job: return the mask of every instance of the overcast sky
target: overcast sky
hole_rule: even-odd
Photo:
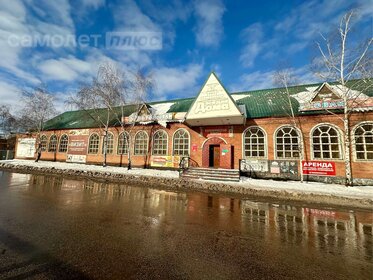
[[[99,64],[105,61],[114,61],[126,69],[143,68],[153,73],[157,85],[153,99],[160,100],[195,96],[210,71],[215,71],[229,91],[239,91],[266,88],[273,86],[271,77],[274,70],[284,62],[295,70],[301,82],[305,83],[317,81],[308,68],[311,58],[316,54],[313,47],[316,40],[320,40],[320,32],[325,33],[336,27],[342,15],[351,8],[358,7],[360,12],[356,27],[361,36],[372,36],[372,28],[373,0],[248,1],[198,0],[194,1],[164,0],[153,1],[145,0],[7,0],[0,0],[0,104],[10,104],[15,111],[19,102],[19,90],[43,83],[59,98],[59,110],[63,110],[63,101],[67,94],[76,91],[80,83],[88,81],[95,73]],[[108,44],[107,37],[110,32],[126,32],[128,40],[128,34],[141,34],[149,44],[131,49],[125,44],[116,48]],[[150,38],[161,39],[160,44],[150,46]]]

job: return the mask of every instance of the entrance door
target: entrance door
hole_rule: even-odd
[[[220,145],[210,145],[209,148],[209,165],[210,167],[219,168],[220,166]]]

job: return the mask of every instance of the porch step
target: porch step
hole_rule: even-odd
[[[225,181],[236,182],[240,180],[240,175],[239,170],[235,169],[224,169],[204,168],[190,168],[186,170],[180,175],[184,178],[191,179],[217,180],[220,181]]]

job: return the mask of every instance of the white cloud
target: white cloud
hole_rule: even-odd
[[[190,64],[183,67],[172,68],[168,67],[163,67],[154,70],[154,78],[156,82],[156,88],[155,93],[157,97],[162,97],[166,100],[167,94],[172,94],[172,96],[182,96],[188,92],[188,97],[192,97],[196,95],[196,90],[195,88],[203,70],[203,66],[199,64]]]
[[[194,3],[195,12],[197,23],[195,30],[196,39],[198,44],[202,46],[210,46],[215,47],[219,45],[223,35],[223,27],[222,18],[225,11],[224,4],[219,0],[202,0],[196,1]]]
[[[91,8],[96,9],[100,8],[100,7],[105,5],[105,0],[80,0],[81,3],[83,7],[82,6],[83,10],[85,8]]]
[[[263,51],[264,47],[264,43],[262,42],[264,34],[262,24],[258,23],[255,23],[244,29],[241,33],[241,37],[245,44],[244,49],[241,51],[240,60],[244,67],[252,67],[258,55]]]
[[[233,92],[266,89],[280,86],[273,83],[273,78],[276,72],[274,69],[269,71],[255,71],[251,73],[244,74],[239,78],[239,82],[231,85],[229,89]],[[309,68],[309,64],[299,68],[293,69],[289,69],[293,76],[296,84],[308,84],[321,82],[321,80],[315,76]]]
[[[93,74],[92,68],[91,64],[83,60],[81,60],[71,56],[67,57],[69,58],[51,59],[47,60],[40,63],[39,68],[43,75],[46,80],[73,81],[86,77]]]
[[[4,81],[0,80],[0,104],[10,106],[12,113],[15,113],[16,109],[19,108],[19,101],[21,93],[21,90],[15,85],[11,83]]]

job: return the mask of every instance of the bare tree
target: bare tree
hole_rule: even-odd
[[[134,128],[139,117],[140,111],[142,107],[145,103],[149,97],[149,93],[154,89],[155,83],[152,74],[147,74],[139,68],[136,72],[132,72],[132,77],[129,90],[131,103],[135,104],[136,108],[132,118],[129,130],[129,135]],[[127,138],[128,152],[128,169],[131,169],[131,157],[132,137]],[[123,117],[121,125],[124,128],[125,123]]]
[[[88,116],[92,118],[97,124],[104,135],[103,150],[103,166],[106,166],[107,162],[107,144],[109,127],[114,117],[113,114],[119,106],[123,106],[126,102],[125,93],[125,78],[123,73],[116,67],[112,64],[108,63],[104,63],[98,67],[97,77],[93,78],[91,83],[83,86],[80,89],[76,94],[69,97],[66,103],[86,112]]]
[[[5,105],[1,105],[0,108],[0,118],[1,134],[5,134],[3,135],[5,136],[12,132],[16,129],[16,122],[17,122],[16,118],[10,111],[10,107]]]
[[[125,112],[125,106],[132,104],[135,106],[136,121],[139,111],[140,105],[145,100],[149,86],[148,76],[144,75],[140,72],[126,74],[117,66],[111,63],[105,63],[99,66],[97,75],[92,81],[92,83],[84,86],[79,90],[75,96],[70,96],[67,103],[85,111],[98,125],[103,132],[104,136],[103,149],[103,166],[107,165],[107,150],[108,130],[111,125],[120,125],[122,132],[126,131]],[[131,169],[131,138],[124,137],[128,147],[128,168]]]
[[[288,87],[296,84],[296,79],[292,72],[290,68],[284,68],[279,70],[274,73],[273,78],[274,84],[278,85],[284,89],[282,93],[286,103],[288,107],[284,108],[284,112],[288,113],[290,111],[289,117],[291,118],[292,124],[295,129],[296,129],[298,134],[299,134],[298,143],[299,164],[300,168],[300,177],[302,184],[304,180],[302,162],[304,159],[304,153],[303,149],[304,145],[304,141],[302,129],[298,119],[296,117],[294,110],[294,102],[292,102],[292,98]]]
[[[372,38],[355,43],[348,40],[352,37],[351,29],[353,21],[357,15],[355,11],[350,11],[343,16],[337,30],[337,36],[327,38],[321,35],[323,41],[316,44],[321,56],[313,60],[313,67],[317,75],[326,81],[337,81],[340,95],[344,102],[343,115],[335,114],[343,123],[344,139],[344,153],[346,186],[351,186],[353,183],[351,171],[351,148],[350,115],[355,111],[357,107],[364,106],[366,99],[363,93],[365,91],[373,86],[372,73],[373,64],[372,51]]]
[[[43,132],[45,122],[57,114],[57,112],[54,104],[55,102],[55,97],[48,91],[44,85],[41,85],[30,90],[23,90],[22,97],[23,107],[20,112],[20,118],[18,122],[19,124],[24,130],[32,132],[36,132],[37,138],[37,156],[36,161],[38,161],[41,155],[41,147],[40,134],[42,130]]]

